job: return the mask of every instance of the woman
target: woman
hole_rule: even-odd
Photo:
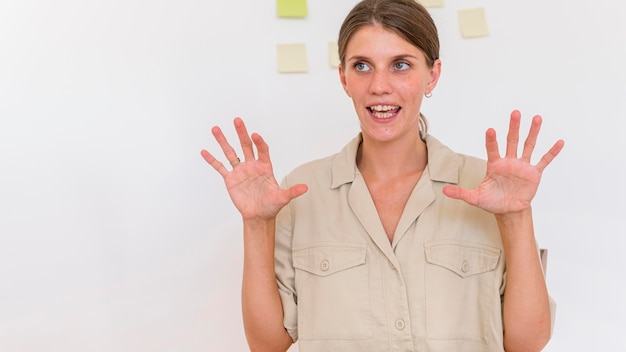
[[[520,158],[517,154],[520,119],[518,110],[511,114],[505,157],[500,157],[494,129],[486,131],[487,162],[453,152],[427,133],[425,120],[420,111],[422,99],[435,89],[441,70],[437,30],[427,11],[413,0],[363,0],[348,14],[339,32],[340,80],[346,93],[352,98],[362,132],[336,155],[302,165],[287,176],[280,187],[274,178],[267,145],[258,134],[249,135],[241,118],[234,121],[243,154],[243,162],[217,126],[212,131],[232,167],[230,171],[208,151],[202,151],[203,158],[222,175],[232,200],[242,215],[244,232],[244,266],[242,300],[246,337],[252,351],[285,351],[297,339],[301,351],[540,351],[550,338],[551,324],[550,304],[533,231],[531,205],[543,171],[564,145],[559,140],[536,165],[529,164],[542,118],[535,115]]]

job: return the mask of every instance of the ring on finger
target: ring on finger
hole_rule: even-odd
[[[240,158],[236,158],[236,160],[232,161],[230,161],[231,166],[234,167],[239,164],[241,163],[241,162]]]

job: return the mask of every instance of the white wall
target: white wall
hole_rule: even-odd
[[[245,351],[239,303],[242,248],[239,220],[219,177],[198,155],[201,148],[219,151],[209,132],[212,125],[222,125],[232,138],[232,117],[243,116],[252,131],[258,131],[269,141],[278,178],[300,163],[337,151],[359,129],[350,102],[339,86],[336,71],[327,65],[326,43],[335,39],[341,20],[356,0],[309,1],[309,17],[304,20],[276,19],[274,0],[210,1],[80,0],[36,1],[0,2],[0,351]],[[626,313],[626,232],[623,225],[626,140],[623,135],[626,88],[626,23],[622,18],[626,3],[612,0],[529,1],[447,0],[445,8],[431,10],[440,30],[444,71],[438,88],[423,109],[431,123],[431,132],[456,150],[484,157],[483,132],[489,126],[505,132],[510,110],[520,108],[528,122],[533,113],[545,118],[540,151],[559,138],[567,140],[565,150],[547,170],[535,205],[537,240],[550,250],[548,285],[559,305],[556,329],[546,351],[612,351],[625,349]],[[310,67],[309,74],[280,75],[276,73],[275,43],[306,42]],[[462,40],[456,21],[457,9],[485,6],[491,35],[486,38]]]

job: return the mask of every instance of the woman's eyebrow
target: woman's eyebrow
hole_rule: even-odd
[[[400,55],[393,56],[390,61],[394,61],[402,59],[409,59],[407,58],[418,60],[419,58],[414,55],[410,54],[398,54]],[[355,55],[355,56],[350,57],[345,61],[371,61],[371,60],[368,56]]]
[[[350,57],[345,61],[369,61],[369,58],[365,56],[356,55],[354,56]]]
[[[393,58],[394,61],[397,60],[411,58],[409,59],[414,59],[418,60],[419,58],[414,55],[410,54],[401,54],[394,57]]]

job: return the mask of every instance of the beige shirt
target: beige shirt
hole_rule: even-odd
[[[284,310],[284,325],[301,352],[434,351],[503,351],[502,298],[505,286],[505,262],[500,235],[493,215],[460,201],[447,198],[442,192],[442,187],[450,183],[472,189],[484,179],[486,163],[482,160],[454,153],[430,135],[426,139],[429,162],[407,203],[391,243],[386,235],[364,180],[356,165],[356,153],[361,140],[359,135],[338,154],[302,165],[287,176],[283,182],[284,187],[299,183],[307,184],[310,191],[293,201],[281,211],[277,219],[275,265],[277,280]]]

